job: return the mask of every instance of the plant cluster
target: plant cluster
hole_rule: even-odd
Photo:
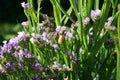
[[[70,7],[66,12],[61,5],[61,0],[50,0],[53,7],[54,16],[50,17],[46,14],[41,13],[40,10],[42,0],[37,0],[37,4],[38,8],[36,12],[34,9],[33,0],[28,0],[26,4],[24,1],[21,5],[24,9],[25,14],[27,18],[27,21],[23,21],[21,24],[23,27],[24,31],[18,32],[18,35],[8,41],[3,41],[4,45],[0,47],[0,76],[2,79],[19,80],[19,79],[26,80],[94,80],[119,80],[120,78],[119,73],[120,75],[120,51],[119,53],[120,47],[120,10],[118,5],[118,10],[116,7],[120,1],[108,0],[104,0],[101,9],[99,7],[99,0],[95,0],[95,3],[91,0],[69,0]],[[109,14],[111,9],[113,9],[111,15]],[[71,21],[71,25],[66,24]],[[76,19],[73,18],[72,14],[73,14]]]

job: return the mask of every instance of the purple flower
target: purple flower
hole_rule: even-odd
[[[24,21],[20,24],[24,27],[27,27],[28,25],[28,21]]]
[[[113,18],[114,17],[110,17],[107,19],[109,23],[110,22],[111,22]]]
[[[25,54],[26,53],[22,50],[18,50],[20,51],[17,53],[19,57],[23,57]]]
[[[42,35],[43,37],[47,37],[47,33],[45,32],[43,32]]]
[[[2,55],[6,52],[5,51],[3,47],[0,47],[0,55]]]
[[[66,29],[65,25],[64,27],[63,25],[61,28],[61,31],[65,31]]]
[[[2,48],[0,49],[3,50],[4,54],[6,51],[7,53],[11,53],[13,48],[12,44],[5,42]],[[2,54],[3,54],[3,53],[2,52]]]
[[[56,32],[61,34],[66,31],[67,28],[64,26],[60,27],[58,27],[56,28]]]
[[[42,36],[40,39],[44,41],[45,41],[49,40],[47,38],[49,37],[47,33],[45,31],[44,33],[43,31]]]
[[[59,27],[58,28],[57,26],[56,31],[58,34],[61,28]]]
[[[93,20],[95,20],[99,17],[97,16],[100,16],[100,12],[102,11],[99,10],[92,10],[91,12],[91,16]]]
[[[13,48],[17,49],[19,46],[18,47],[19,43],[18,38],[16,37],[11,39],[10,39],[8,44],[10,44]]]
[[[16,58],[20,57],[19,56],[16,51],[14,54],[13,52],[13,56]]]
[[[67,28],[64,26],[63,25],[60,29],[60,32],[59,33],[61,34],[66,31]]]
[[[19,52],[17,54],[16,52],[14,56],[17,57],[23,58],[22,57],[28,58],[32,58],[32,55],[25,50],[19,50]]]
[[[25,56],[27,58],[32,58],[32,55],[30,53],[26,53]]]
[[[86,17],[83,21],[83,25],[85,26],[90,22],[90,18],[88,17]]]
[[[7,43],[6,45],[7,49],[7,52],[10,53],[12,52],[13,48],[12,44]]]
[[[29,3],[22,2],[21,5],[24,9],[28,9],[29,7]]]
[[[7,69],[11,68],[11,64],[10,63],[6,63],[5,68],[6,69]]]
[[[12,63],[11,66],[11,70],[15,71],[16,66],[17,67],[16,63]]]
[[[32,65],[32,68],[36,70],[40,69],[41,71],[42,69],[41,63],[40,65],[39,63],[35,61]]]
[[[22,41],[26,41],[29,37],[29,34],[25,34],[25,32],[18,32],[18,36],[17,37],[20,42]]]
[[[40,24],[40,30],[44,31],[45,29],[43,24]]]
[[[72,60],[76,58],[74,51],[72,51],[71,58]]]
[[[63,66],[63,71],[70,71],[70,68],[68,66],[64,65]]]
[[[60,70],[61,69],[61,65],[59,63],[55,62],[54,63],[52,66],[53,69],[56,70]]]
[[[47,14],[44,14],[43,17],[45,19],[49,18],[48,17]]]
[[[105,26],[104,24],[105,27],[110,27],[111,25],[111,23],[109,22],[105,22]]]
[[[7,71],[7,69],[11,69],[11,70],[15,71],[16,65],[17,67],[16,63],[6,63],[5,67],[4,67]]]
[[[57,44],[53,44],[53,48],[57,50],[59,50],[60,49],[58,45]]]
[[[72,33],[68,32],[66,34],[66,38],[70,38],[68,39],[72,38]]]
[[[35,39],[39,39],[41,36],[42,35],[38,34],[32,33],[32,35]]]

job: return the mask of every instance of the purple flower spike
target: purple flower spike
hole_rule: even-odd
[[[21,5],[24,9],[28,9],[29,7],[29,3],[22,2]]]
[[[28,21],[24,21],[20,24],[24,27],[27,27],[28,25]]]
[[[72,33],[68,32],[66,34],[66,38],[70,38],[68,39],[72,38]]]
[[[92,10],[91,13],[91,18],[92,16],[93,20],[95,20],[99,17],[97,16],[100,16],[100,12],[102,11],[98,10]]]

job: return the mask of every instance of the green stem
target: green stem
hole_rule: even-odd
[[[38,4],[37,15],[37,20],[38,18],[37,22],[39,26],[40,14],[40,7],[42,0],[38,0]]]
[[[78,11],[74,0],[70,0],[70,3],[77,17],[78,17]]]
[[[51,4],[52,3],[54,15],[56,26],[61,26],[61,21],[60,23],[61,19],[61,13],[57,6],[56,1],[54,0],[50,0]]]
[[[68,13],[67,15],[67,13],[62,7],[58,1],[56,1],[56,3],[59,8],[70,20],[74,23],[75,23],[74,19],[72,19],[69,15]]]
[[[88,10],[87,14],[90,14],[93,4],[93,1],[92,0],[88,0],[88,8],[87,6]]]
[[[96,9],[94,10],[99,9],[99,0],[95,0],[95,4],[94,9]]]
[[[118,20],[118,30],[117,28],[118,36],[118,43],[116,43],[117,55],[117,73],[116,80],[120,80],[120,50],[119,52],[120,48],[120,15],[119,13]]]
[[[104,1],[104,4],[103,4],[100,16],[100,19],[99,20],[93,28],[93,34],[96,34],[93,36],[96,44],[98,43],[96,43],[99,38],[101,32],[103,28],[107,18],[109,14],[109,9],[110,11],[111,4],[110,0],[108,0]]]

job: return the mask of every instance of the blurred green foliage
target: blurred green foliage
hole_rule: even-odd
[[[15,36],[19,30],[20,31],[22,29],[20,24],[15,24],[17,25],[13,24],[5,23],[4,24],[0,24],[0,46],[4,40],[7,40]]]
[[[0,46],[4,40],[7,40],[15,36],[20,29],[21,31],[21,27],[20,24],[17,23],[21,23],[23,20],[26,20],[26,18],[24,14],[23,8],[22,8],[20,3],[26,0],[11,0],[13,1],[9,0],[0,0]]]

